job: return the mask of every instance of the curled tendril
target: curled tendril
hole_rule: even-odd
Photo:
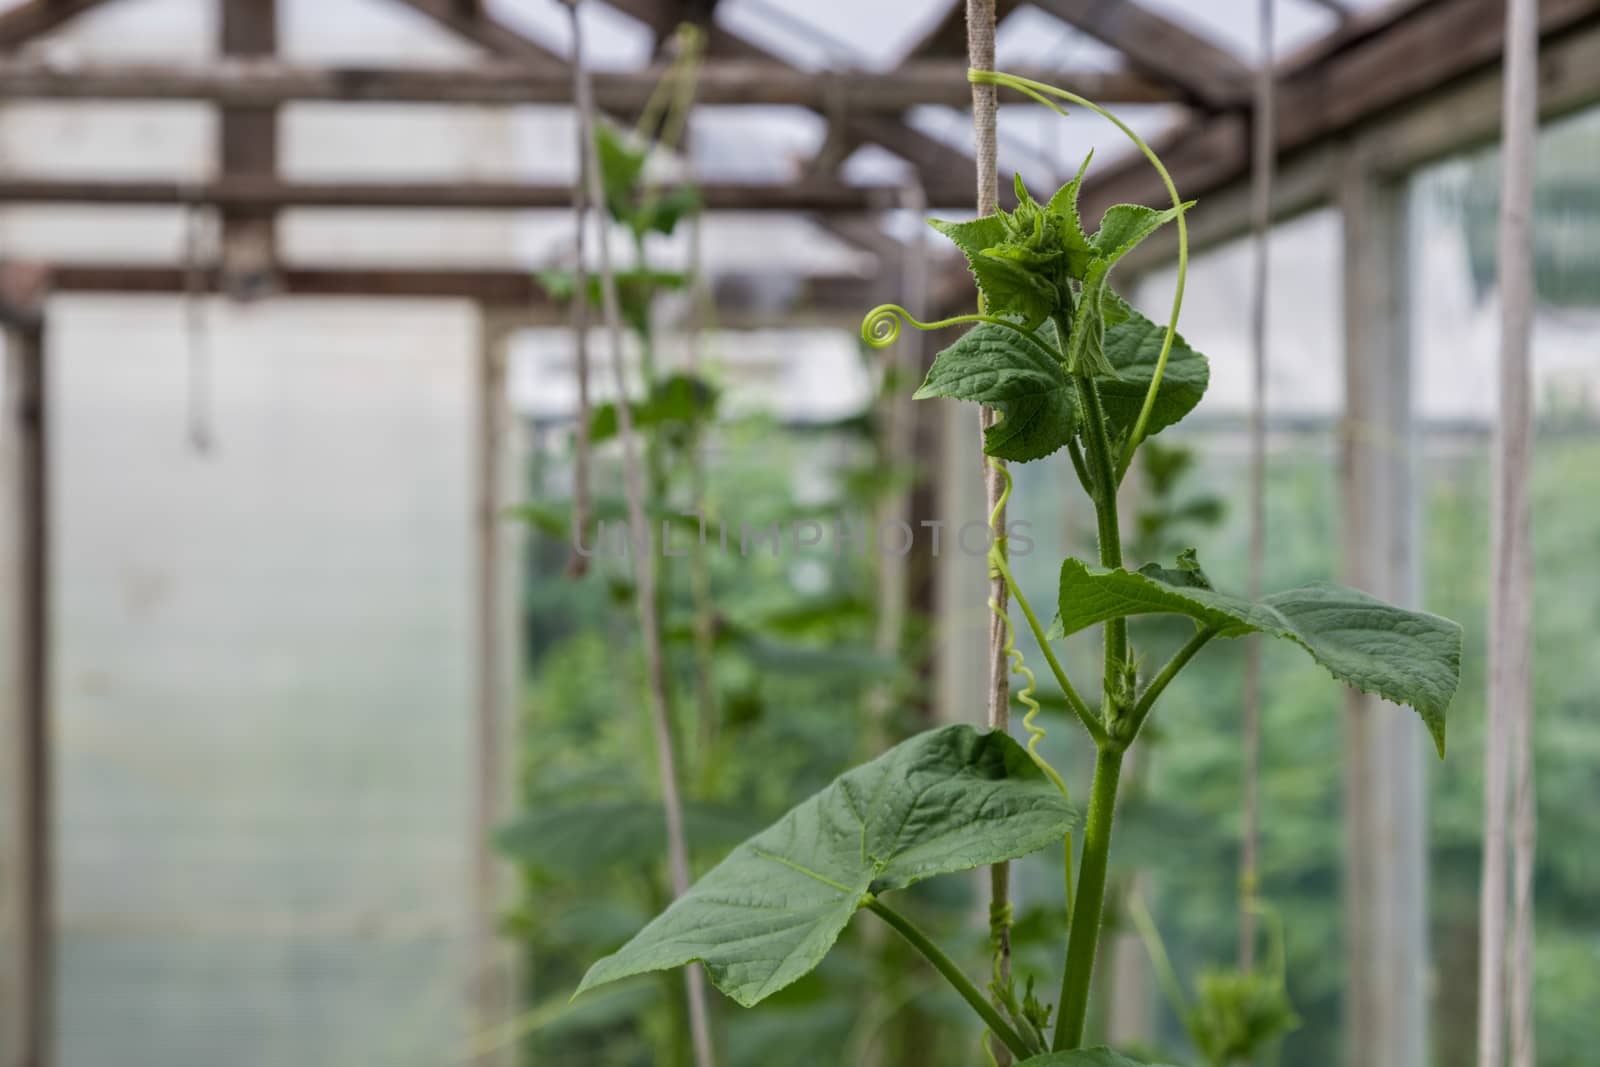
[[[1053,360],[1060,358],[1052,349],[1033,332],[1010,320],[985,314],[968,314],[930,322],[919,321],[901,306],[894,304],[882,304],[870,310],[863,319],[861,329],[862,340],[873,349],[886,348],[898,339],[903,323],[923,332],[970,323],[981,323],[1003,327],[1013,331],[1036,346]]]
[[[1026,664],[1023,652],[1015,647],[1016,630],[1007,613],[1000,606],[996,598],[991,596],[987,606],[1002,623],[1005,634],[1002,655],[1011,661],[1011,669],[1026,680],[1026,686],[1015,695],[1028,710],[1023,720],[1023,726],[1029,737],[1027,752],[1038,767],[1058,788],[1064,796],[1068,796],[1068,789],[1062,778],[1036,748],[1046,735],[1046,730],[1034,721],[1042,709],[1034,694],[1037,687],[1036,676]],[[989,526],[994,535],[988,557],[990,579],[1003,577],[1001,566],[1005,549],[1005,535],[996,526],[1012,491],[1013,483],[1009,470],[1003,465],[996,465],[1004,485],[989,518]]]
[[[1048,84],[1005,73],[972,68],[967,72],[970,83],[1010,87],[1066,118],[1068,112],[1048,96],[1065,100],[1091,110],[1111,122],[1136,146],[1158,173],[1177,210],[1176,221],[1179,246],[1176,283],[1170,316],[1152,379],[1117,469],[1119,479],[1126,471],[1138,446],[1143,438],[1174,341],[1185,289],[1188,258],[1188,240],[1184,206],[1173,180],[1157,154],[1140,136],[1108,110],[1082,96]]]

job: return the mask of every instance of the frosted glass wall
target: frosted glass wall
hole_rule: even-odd
[[[466,953],[471,881],[471,377],[478,324],[467,305],[286,301],[258,307],[212,307],[213,451],[198,455],[187,441],[187,353],[178,301],[81,297],[52,303],[49,348],[54,423],[56,832],[60,1067],[435,1065],[453,1060],[465,1038]]]

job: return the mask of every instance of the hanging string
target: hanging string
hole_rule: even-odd
[[[180,192],[186,202],[184,250],[184,302],[187,392],[186,424],[189,447],[195,455],[208,455],[214,448],[212,376],[212,349],[206,298],[206,258],[204,244],[204,208],[197,189],[185,184]]]
[[[987,726],[998,731],[1009,729],[1009,707],[1007,589],[1002,575],[990,573],[989,602],[992,609],[988,624],[987,665]],[[977,195],[976,211],[980,218],[997,210],[997,89],[992,84],[972,83]],[[996,983],[1003,986],[1010,981],[1011,971],[1009,864],[997,864],[991,867],[990,933],[994,951],[994,972]],[[968,52],[969,68],[981,71],[995,70],[995,0],[967,0]],[[984,471],[985,505],[993,517],[992,525],[1003,531],[1006,525],[1001,460],[985,456]],[[992,407],[980,407],[980,448],[983,434],[999,417]],[[1003,1046],[992,1050],[998,1067],[1006,1067],[1012,1059]]]
[[[574,542],[566,570],[571,577],[581,577],[587,570],[589,557],[577,550],[577,545],[586,542],[593,511],[592,505],[590,422],[592,409],[589,352],[589,280],[587,271],[585,229],[588,210],[586,132],[584,122],[575,122],[577,142],[577,176],[573,184],[572,203],[575,224],[573,254],[573,290],[569,309],[577,398],[574,439],[572,531]],[[574,99],[578,97],[582,73],[575,62],[572,67]]]
[[[624,487],[630,528],[640,543],[634,554],[635,590],[644,647],[652,725],[659,766],[671,878],[675,897],[682,897],[689,889],[689,865],[674,743],[667,702],[667,684],[658,611],[655,567],[645,503],[644,474],[630,406],[624,362],[620,304],[611,256],[608,227],[602,222],[596,235],[602,308],[614,379],[619,437],[623,453]],[[566,0],[570,15],[576,106],[585,161],[584,178],[590,203],[604,204],[598,150],[595,141],[596,109],[583,58],[579,0]],[[703,972],[698,965],[685,968],[689,1021],[696,1067],[715,1067]]]
[[[1249,596],[1254,602],[1263,594],[1266,541],[1265,486],[1266,467],[1265,408],[1271,216],[1275,158],[1274,0],[1260,0],[1259,17],[1260,58],[1256,72],[1253,122],[1252,219],[1254,248],[1251,323],[1252,384],[1249,423]],[[1240,900],[1238,958],[1241,971],[1250,971],[1254,965],[1259,869],[1259,850],[1262,641],[1258,635],[1246,638],[1242,724],[1242,796],[1243,818],[1239,881]]]

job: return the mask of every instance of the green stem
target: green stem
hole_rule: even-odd
[[[868,896],[865,906],[879,916],[898,932],[931,963],[973,1009],[991,1030],[1019,1060],[1029,1057],[1030,1051],[1015,1030],[957,965],[910,920],[875,897]]]
[[[1179,649],[1146,688],[1129,716],[1124,742],[1130,744],[1136,738],[1155,703],[1168,685],[1181,671],[1199,650],[1216,636],[1217,630],[1202,627]]]
[[[1106,732],[1089,707],[1074,687],[1055,653],[1037,616],[1013,575],[1004,556],[997,553],[990,558],[992,563],[1003,577],[1011,597],[1021,609],[1037,642],[1068,702],[1097,744],[1106,739]]]
[[[1058,1003],[1059,1017],[1052,1048],[1059,1051],[1079,1047],[1082,1041],[1091,981],[1101,923],[1113,819],[1124,751],[1119,746],[1109,745],[1099,748],[1091,791],[1075,902],[1071,914],[1066,961]]]

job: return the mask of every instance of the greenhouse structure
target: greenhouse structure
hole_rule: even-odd
[[[801,1067],[1007,1067],[1591,1067],[1600,1054],[1600,397],[1600,0],[0,0],[0,1067]]]

